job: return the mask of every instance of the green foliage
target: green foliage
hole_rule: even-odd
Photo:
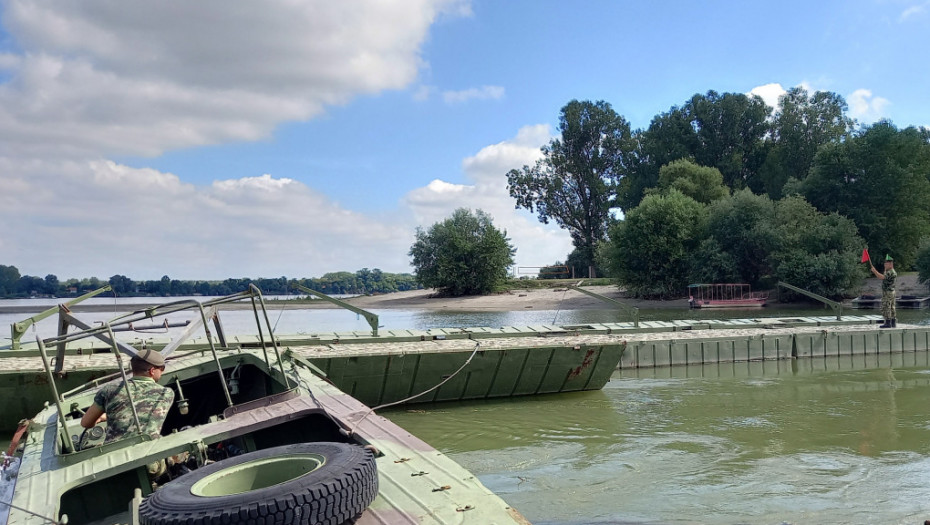
[[[628,122],[612,110],[609,103],[571,100],[561,111],[559,128],[562,138],[555,139],[541,149],[542,157],[533,167],[523,166],[522,170],[512,170],[507,174],[509,194],[516,199],[516,207],[536,212],[540,222],[547,223],[552,220],[569,231],[575,247],[580,251],[587,265],[593,265],[594,251],[598,242],[605,238],[610,208],[614,205],[615,187],[632,162],[632,153],[635,146]]]
[[[838,143],[852,131],[853,121],[844,114],[847,108],[845,100],[839,95],[829,92],[818,91],[811,95],[803,88],[796,87],[788,90],[780,99],[780,107],[773,117],[771,137],[772,146],[760,171],[760,177],[767,193],[773,199],[782,198],[784,186],[790,177],[799,180],[806,178],[813,164],[816,153],[821,146],[828,143]]]
[[[771,287],[779,280],[828,297],[840,298],[856,287],[864,276],[858,257],[864,244],[852,221],[837,214],[823,214],[801,197],[795,196],[776,201],[743,190],[710,206],[706,234],[692,258],[692,277],[695,282],[747,282],[756,287]]]
[[[841,298],[860,283],[865,271],[859,259],[864,242],[858,235],[855,225],[852,221],[837,214],[823,214],[801,197],[789,197],[776,202],[776,233],[780,247],[770,256],[776,279],[830,298]]]
[[[221,281],[200,281],[178,280],[163,276],[160,280],[134,281],[124,275],[113,275],[108,282],[117,296],[188,296],[192,295],[215,296],[227,295],[245,290],[251,284],[255,284],[266,295],[286,295],[295,293],[294,284],[301,284],[312,289],[330,294],[356,294],[387,293],[421,288],[414,275],[408,274],[395,274],[364,268],[356,272],[338,272],[326,274],[321,278],[288,279],[284,277],[274,278],[232,278]],[[73,278],[61,283],[55,275],[48,275],[43,279],[27,275],[20,278],[18,268],[0,266],[0,276],[5,268],[12,269],[17,277],[10,292],[0,291],[0,297],[22,297],[38,294],[61,297],[81,295],[99,288],[106,284],[95,277],[78,280]],[[15,274],[11,271],[6,271],[11,277]]]
[[[839,144],[828,144],[820,149],[815,159],[810,175],[798,185],[799,192],[820,210],[826,212],[837,212],[853,220],[873,253],[890,253],[894,255],[898,267],[905,270],[913,264],[919,240],[930,234],[930,144],[927,131],[914,128],[899,130],[890,122],[881,121]]]
[[[930,287],[930,237],[925,237],[919,244],[916,257],[915,267],[918,273],[918,281]]]
[[[0,265],[0,295],[11,295],[18,291],[18,285],[21,276],[19,270],[14,266]]]
[[[754,194],[747,189],[734,193],[731,197],[719,200],[710,205],[707,227],[707,235],[713,242],[702,247],[706,250],[715,247],[720,250],[720,255],[715,256],[727,262],[720,266],[708,266],[704,269],[707,282],[726,282],[734,280],[731,272],[736,268],[738,282],[748,283],[754,286],[760,285],[763,278],[773,273],[769,256],[779,247],[779,241],[775,227],[775,206],[769,198]],[[712,263],[710,251],[701,250],[701,258],[695,264],[708,265]]]
[[[771,129],[767,119],[771,110],[760,98],[734,93],[721,94],[712,90],[704,94],[696,94],[681,107],[674,106],[667,112],[655,117],[647,130],[636,135],[639,146],[637,150],[638,162],[630,164],[634,169],[629,172],[618,196],[620,207],[626,211],[637,205],[648,188],[657,186],[660,168],[678,159],[690,159],[698,165],[716,168],[721,172],[725,185],[735,191],[747,187],[760,192],[763,183],[758,178],[758,172],[765,159],[768,146],[765,140]]]
[[[717,168],[700,166],[687,159],[678,159],[660,168],[658,185],[660,189],[666,190],[671,188],[675,189],[701,203],[706,204],[725,197],[729,195],[729,190],[723,183],[723,176]]]
[[[639,206],[629,211],[624,220],[611,226],[610,233],[610,243],[604,247],[603,254],[609,267],[610,275],[617,278],[619,284],[631,294],[640,297],[680,297],[688,284],[691,254],[699,241],[701,228],[706,212],[702,204],[672,188],[667,194],[648,195]]]
[[[450,218],[431,226],[427,232],[418,227],[416,234],[416,240],[409,252],[419,282],[425,286],[439,289],[441,293],[453,296],[488,293],[507,280],[507,268],[513,264],[514,249],[510,244],[506,234],[495,228],[489,215],[479,209],[474,213],[467,209],[461,208],[455,211]]]

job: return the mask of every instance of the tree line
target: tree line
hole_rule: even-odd
[[[757,96],[709,91],[654,117],[647,129],[635,129],[605,101],[571,101],[560,110],[559,136],[543,147],[537,164],[507,172],[508,189],[518,207],[535,212],[542,223],[553,221],[570,232],[575,250],[564,261],[580,275],[606,274],[637,296],[661,297],[678,296],[689,282],[743,282],[765,286],[781,280],[836,298],[853,288],[867,273],[857,257],[864,247],[874,254],[892,254],[901,269],[916,268],[930,240],[930,128],[898,128],[888,120],[862,126],[847,115],[847,104],[839,94],[796,88],[783,95],[777,108],[769,107]]]
[[[348,271],[327,273],[318,278],[289,279],[285,277],[273,278],[230,278],[223,280],[175,280],[165,275],[161,279],[136,281],[126,276],[117,274],[104,281],[95,277],[80,279],[71,278],[61,282],[57,276],[51,274],[43,278],[21,274],[15,266],[0,265],[0,298],[17,298],[37,296],[64,297],[78,296],[109,284],[116,296],[223,296],[246,290],[250,284],[256,284],[266,295],[285,295],[295,293],[295,283],[328,294],[361,294],[386,293],[416,289],[421,287],[414,275],[406,273],[390,273],[375,269],[364,268],[353,273]]]

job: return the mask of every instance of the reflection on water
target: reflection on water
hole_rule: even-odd
[[[385,413],[388,417],[446,453],[476,474],[490,488],[536,523],[918,523],[930,517],[930,423],[927,400],[930,395],[930,357],[925,353],[865,358],[842,358],[682,367],[618,372],[603,391],[493,401],[422,406]]]

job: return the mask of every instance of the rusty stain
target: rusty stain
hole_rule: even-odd
[[[591,366],[593,362],[593,356],[595,352],[594,348],[589,348],[581,364],[569,372],[568,379],[572,379],[578,377],[582,371]]]

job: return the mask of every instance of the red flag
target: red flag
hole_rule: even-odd
[[[871,261],[870,260],[870,259],[867,248],[865,249],[864,249],[862,254],[861,261],[859,261],[863,263]]]

